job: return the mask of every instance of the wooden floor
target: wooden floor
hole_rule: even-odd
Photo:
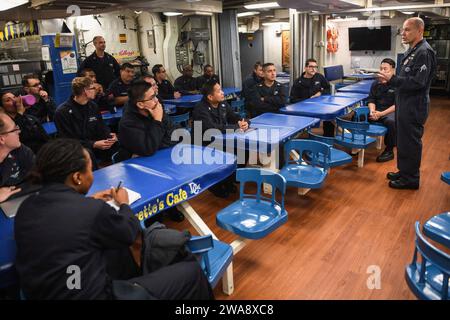
[[[216,299],[414,299],[404,280],[404,267],[411,260],[414,246],[414,222],[418,220],[422,222],[434,215],[450,210],[450,187],[440,180],[440,173],[450,170],[450,100],[443,98],[433,98],[430,116],[426,124],[421,175],[421,188],[417,191],[389,189],[385,176],[388,171],[396,171],[396,160],[381,164],[374,161],[379,151],[372,147],[366,153],[364,168],[358,168],[355,159],[353,164],[333,169],[322,189],[310,191],[306,196],[298,196],[295,189],[287,189],[286,206],[288,212],[288,222],[266,238],[252,242],[234,257],[235,293],[228,297],[222,293],[220,283],[215,289]],[[217,227],[214,214],[237,198],[223,200],[217,198],[207,191],[193,200],[191,204],[220,239],[229,243],[235,239],[233,235]],[[381,271],[381,289],[367,289],[368,266],[378,266]],[[179,229],[185,228],[195,232],[187,222],[179,223],[167,222],[170,226]]]

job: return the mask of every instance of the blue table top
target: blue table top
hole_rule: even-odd
[[[222,88],[222,92],[223,91],[225,96],[227,96],[235,94],[239,94],[241,93],[241,89],[237,88],[229,87],[225,88]]]
[[[117,108],[117,112],[116,113],[112,113],[108,111],[106,112],[101,113],[103,119],[107,124],[114,120],[122,118],[123,112],[123,107],[119,107],[121,108]]]
[[[45,122],[47,123],[43,123],[42,125],[47,134],[50,135],[54,134],[58,131],[57,130],[56,126],[54,122]]]
[[[176,105],[177,107],[192,108],[201,100],[203,96],[200,94],[196,94],[194,95],[184,95],[177,99],[167,99],[163,100],[164,104],[167,104]]]
[[[280,114],[266,113],[255,118],[251,119],[251,128],[256,129],[249,131],[240,133],[240,132],[227,133],[219,136],[214,136],[216,147],[223,147],[226,141],[234,141],[234,147],[237,149],[244,149],[254,151],[260,151],[262,150],[270,152],[272,148],[281,143],[283,143],[303,130],[313,126],[320,120],[318,119],[284,115]]]
[[[354,97],[363,100],[368,98],[368,94],[361,93],[347,92],[338,92],[333,96],[340,97]]]
[[[343,105],[333,105],[331,104],[325,105],[322,103],[316,103],[306,102],[302,101],[294,104],[292,104],[280,109],[280,112],[284,114],[318,118],[322,120],[332,120],[340,116],[345,114],[347,106]]]
[[[344,75],[344,77],[348,78],[352,78],[364,80],[371,79],[376,79],[377,77],[378,76],[374,73],[369,73],[371,74],[354,74]]]
[[[356,93],[369,94],[371,86],[374,80],[364,80],[354,84],[340,88],[340,89],[337,90],[340,92],[352,92]]]
[[[324,106],[329,105],[335,105],[342,106],[346,107],[351,106],[359,102],[364,99],[357,97],[348,97],[338,96],[324,95],[319,97],[311,98],[303,101],[301,102],[306,103],[323,104]]]
[[[203,97],[204,96],[200,94],[197,94],[193,95],[184,95],[177,99],[167,99],[163,100],[164,104],[168,104],[175,105],[178,107],[187,108],[193,108]],[[226,97],[230,95],[238,94],[242,91],[241,90],[237,88],[222,88],[223,91],[225,96]]]
[[[222,180],[234,172],[236,168],[236,160],[234,155],[209,148],[190,145],[179,144],[174,147],[160,150],[151,157],[145,157],[133,158],[101,169],[94,172],[94,182],[90,190],[90,194],[116,186],[119,181],[123,181],[123,186],[141,194],[141,199],[132,204],[131,207],[141,223],[151,216],[196,196],[218,182]],[[181,163],[184,158],[185,162]]]
[[[361,94],[357,95],[353,94],[351,95],[323,95],[305,100],[292,104],[280,109],[280,112],[284,114],[317,118],[324,120],[332,120],[346,113],[346,108],[355,105],[363,100],[368,96]]]
[[[308,128],[318,123],[320,120],[316,118],[298,116],[294,116],[282,114],[268,113],[263,114],[251,119],[251,125],[256,124],[264,124],[283,127],[287,126],[288,127],[294,127],[301,130]]]

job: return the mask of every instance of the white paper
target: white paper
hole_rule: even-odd
[[[123,188],[127,191],[130,205],[135,202],[141,198],[141,194],[127,188]],[[107,202],[109,205],[118,211],[119,209],[119,205],[118,207],[114,200],[111,200]]]
[[[67,74],[76,73],[77,71],[77,62],[76,58],[75,51],[71,50],[69,51],[60,51],[60,55],[62,67],[63,74]]]
[[[19,64],[13,64],[12,67],[13,71],[20,71],[20,69]]]
[[[45,61],[50,61],[50,53],[49,48],[48,46],[44,46],[41,48],[42,54],[42,60]]]

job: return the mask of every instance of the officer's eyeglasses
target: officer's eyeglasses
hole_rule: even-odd
[[[314,69],[318,69],[318,66],[316,65],[310,65],[307,67]]]
[[[150,99],[138,100],[138,102],[144,102],[151,101],[155,101],[155,99],[157,99],[156,95],[152,95],[154,96],[150,97]]]
[[[19,132],[19,134],[21,130],[19,126],[17,125],[16,124],[15,128],[9,131],[8,131],[1,133],[0,134],[1,135],[5,135],[10,133]]]

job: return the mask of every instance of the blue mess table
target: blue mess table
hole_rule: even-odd
[[[356,93],[369,94],[371,86],[374,80],[363,80],[351,85],[346,86],[338,89],[338,92],[349,92]]]
[[[251,119],[251,130],[245,132],[235,131],[213,136],[216,147],[225,146],[229,146],[233,145],[236,148],[257,152],[264,151],[270,152],[278,146],[296,135],[300,132],[313,126],[319,122],[319,119],[297,116],[290,116],[281,114],[265,113],[257,117]]]
[[[130,205],[133,211],[143,227],[146,220],[171,207],[177,207],[200,235],[212,235],[214,239],[218,239],[207,225],[191,206],[188,201],[232,174],[236,169],[236,159],[234,155],[206,147],[179,144],[174,147],[160,150],[151,157],[145,157],[133,158],[101,169],[94,172],[94,182],[90,190],[90,194],[116,186],[119,181],[123,181],[123,186],[141,194],[141,198]],[[231,263],[223,277],[223,289],[226,294],[231,294],[233,290],[233,275]]]
[[[226,99],[228,99],[228,97],[234,97],[235,95],[239,95],[241,93],[241,89],[232,87],[228,87],[226,88],[222,88],[222,90],[224,93]]]
[[[48,135],[52,135],[57,133],[57,129],[56,126],[54,122],[46,122],[42,124],[42,125],[44,129]]]
[[[94,182],[90,190],[90,194],[116,186],[119,181],[123,181],[124,186],[141,194],[141,199],[130,205],[144,228],[145,220],[171,207],[179,205],[206,190],[211,186],[231,175],[236,169],[235,155],[209,148],[190,145],[179,144],[173,147],[160,150],[152,156],[134,158],[103,168],[94,172]]]
[[[177,99],[167,99],[163,100],[164,104],[174,105],[181,108],[188,108],[188,109],[192,108],[199,102],[200,102],[203,97],[203,95],[199,94],[196,94],[192,95],[184,95]],[[238,88],[234,88],[230,87],[231,88],[221,88],[224,93],[225,99],[230,99],[236,97],[234,96],[238,94],[242,91]]]
[[[366,74],[352,74],[344,75],[344,78],[350,78],[358,80],[358,81],[363,80],[367,80],[376,79],[377,77],[378,76],[374,73],[368,73]]]
[[[192,108],[201,100],[203,96],[200,94],[197,94],[193,95],[184,95],[177,99],[167,99],[163,100],[164,104],[168,104],[183,108]]]
[[[284,114],[308,117],[318,118],[322,120],[332,120],[347,113],[347,109],[358,105],[367,97],[362,95],[356,96],[324,96],[326,95],[312,98],[289,105],[280,109],[280,112]]]
[[[201,235],[211,234],[216,240],[217,238],[191,206],[187,202],[230,175],[236,170],[236,159],[234,155],[218,151],[210,148],[179,144],[171,148],[161,150],[150,157],[133,158],[101,169],[94,172],[94,182],[90,190],[89,196],[96,192],[110,188],[117,185],[119,181],[123,181],[123,186],[139,193],[142,197],[130,206],[143,227],[145,220],[171,207],[176,206],[193,226]],[[14,262],[16,249],[13,232],[14,226],[14,218],[8,218],[0,209],[0,274],[3,269],[10,269]],[[223,279],[225,293],[230,294],[233,290],[232,266],[230,266]]]
[[[362,93],[346,92],[338,92],[333,96],[340,97],[353,97],[358,98],[362,100],[363,100],[367,99],[369,95],[367,94]]]
[[[254,130],[243,132],[235,131],[213,136],[215,140],[211,145],[221,150],[231,150],[235,152],[240,152],[240,150],[249,150],[249,165],[255,165],[259,162],[263,168],[276,172],[280,169],[278,163],[282,145],[290,139],[294,138],[301,132],[314,126],[321,121],[320,119],[307,117],[286,115],[282,114],[265,113],[252,119],[250,127]],[[267,194],[271,192],[269,185],[264,184],[264,189]],[[299,157],[296,153],[293,157]]]
[[[305,103],[321,103],[325,105],[328,104],[349,107],[358,104],[363,100],[365,99],[360,96],[346,96],[326,95],[321,95],[321,96],[308,99],[303,101]]]

